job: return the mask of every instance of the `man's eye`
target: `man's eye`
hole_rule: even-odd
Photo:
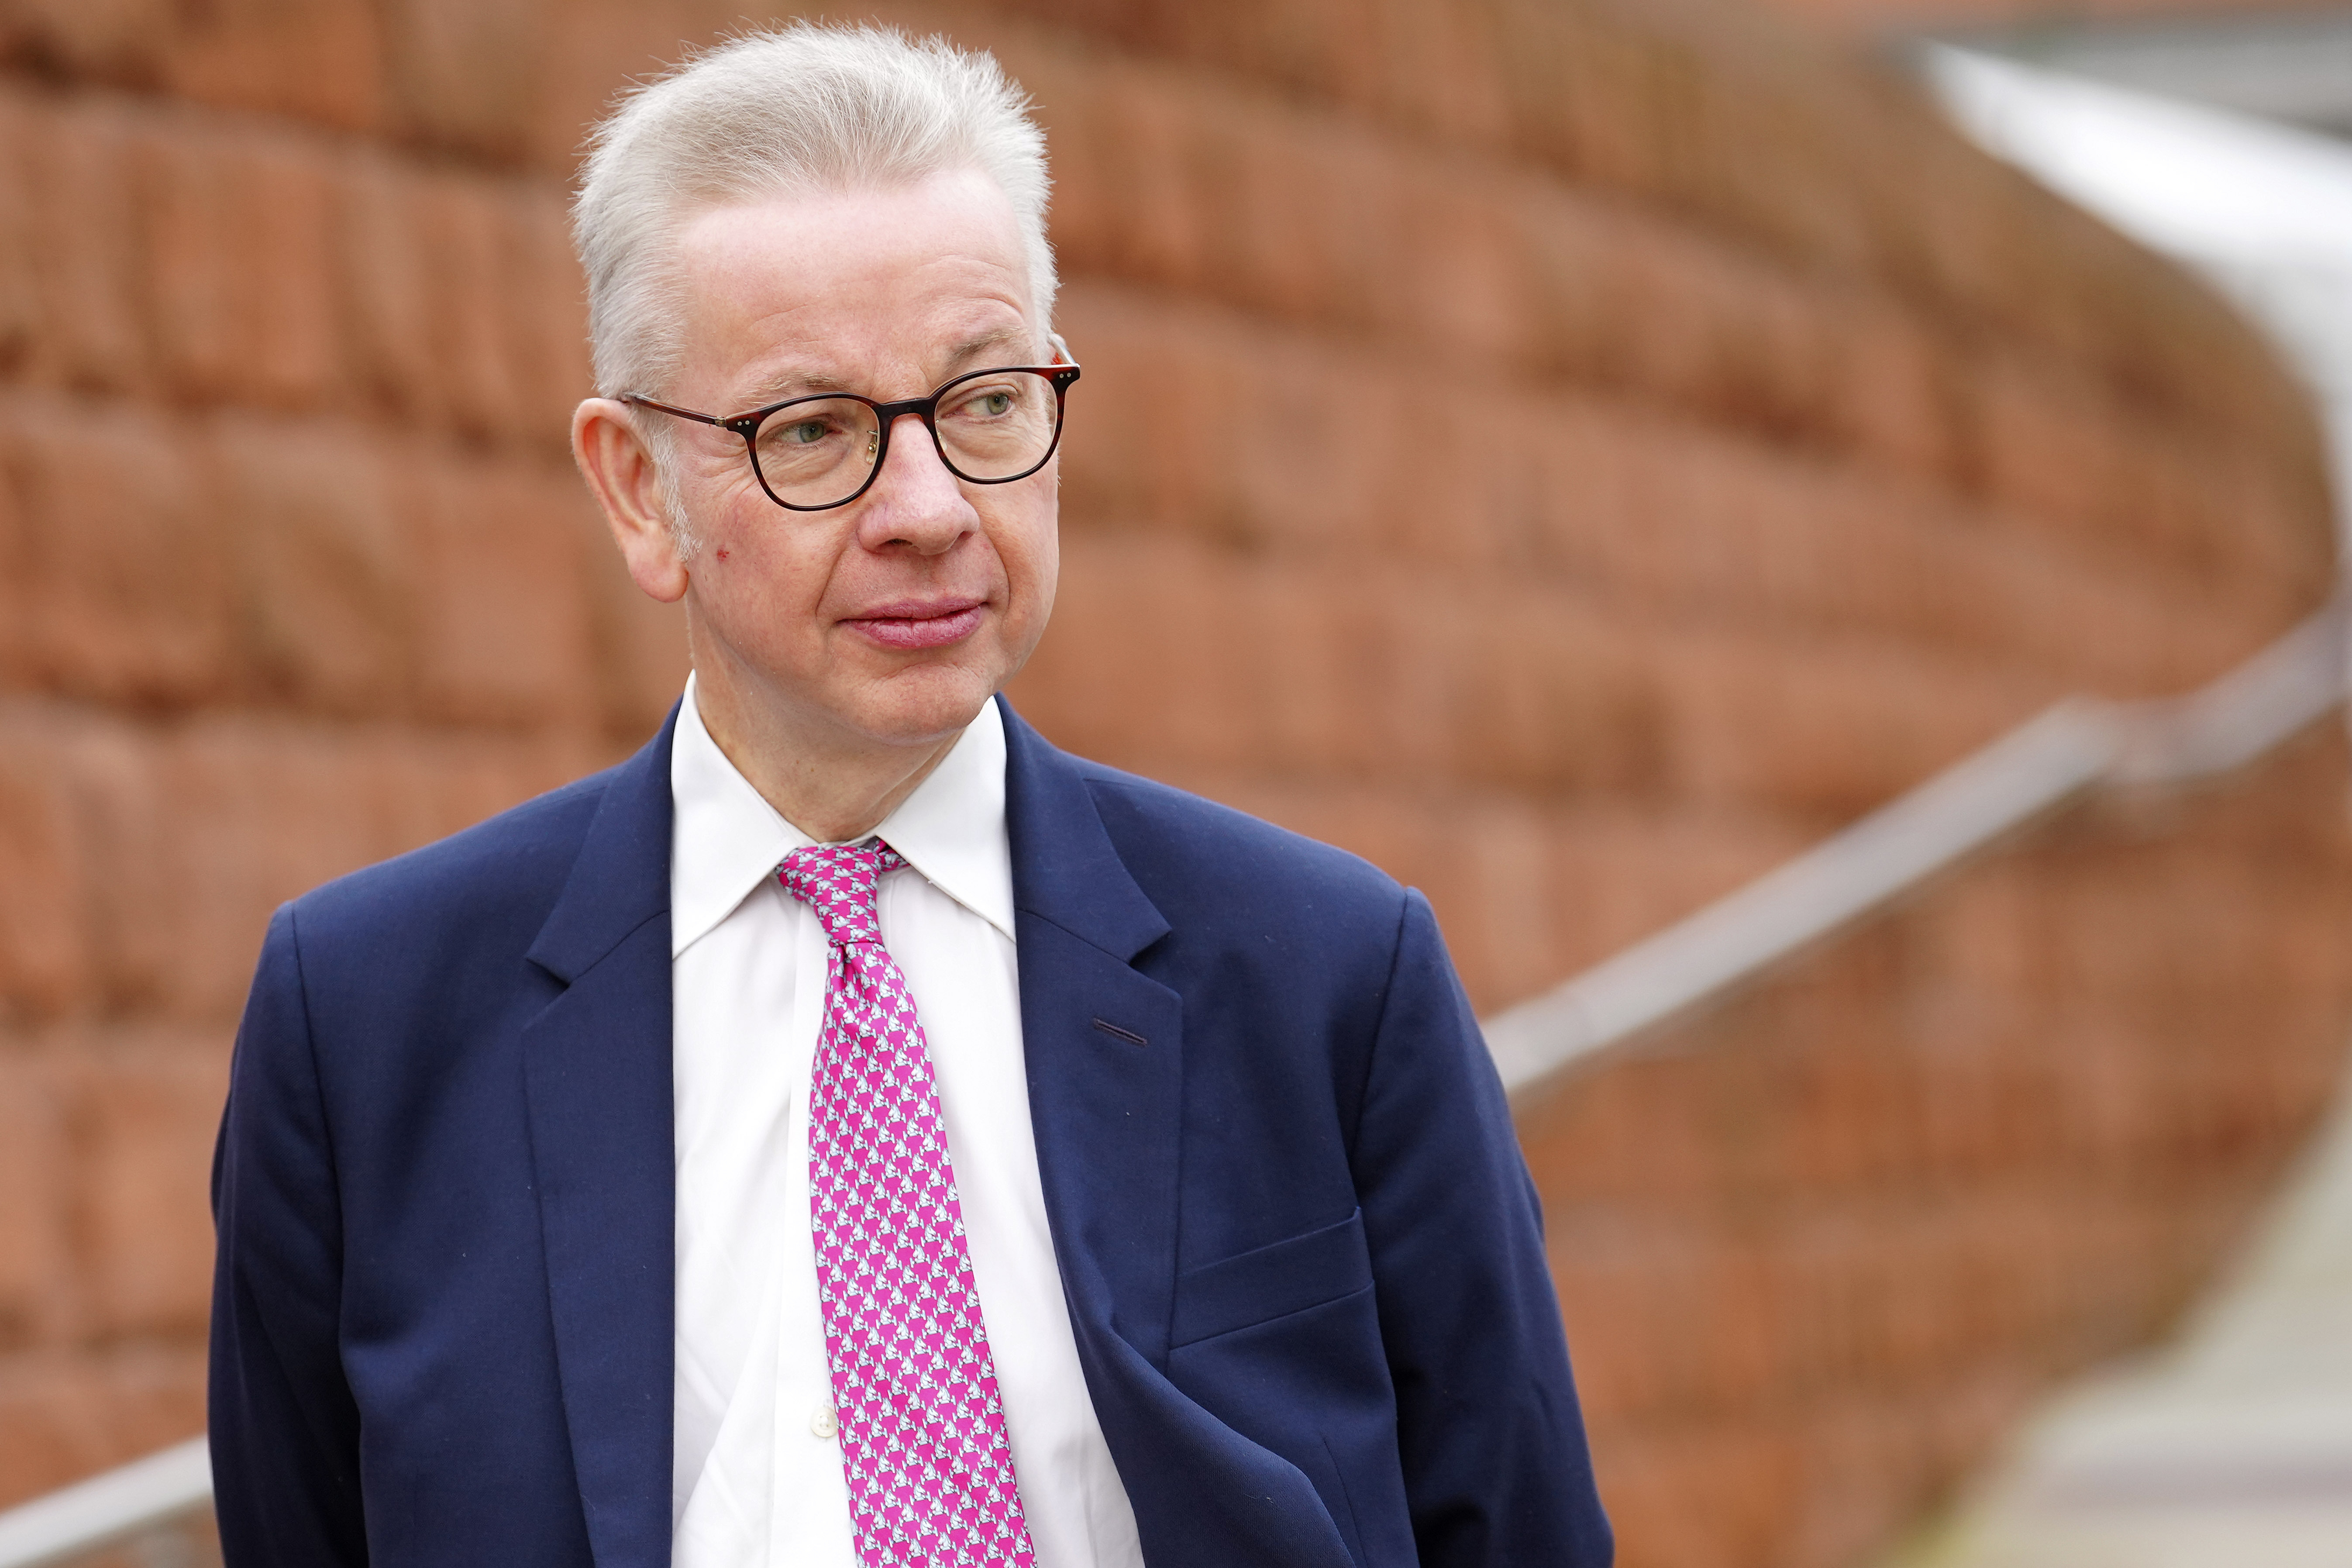
[[[823,440],[827,433],[827,426],[821,420],[804,420],[784,426],[780,433],[780,439],[786,444],[798,445],[809,445]]]

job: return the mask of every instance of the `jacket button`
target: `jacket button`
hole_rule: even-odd
[[[830,1439],[835,1436],[838,1429],[838,1420],[835,1410],[829,1405],[819,1406],[812,1416],[809,1424],[812,1434],[819,1439]]]

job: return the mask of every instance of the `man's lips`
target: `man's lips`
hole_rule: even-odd
[[[842,623],[881,645],[895,649],[922,649],[950,645],[969,637],[979,626],[986,601],[979,599],[960,598],[936,601],[903,601],[874,606],[859,616],[846,617]]]

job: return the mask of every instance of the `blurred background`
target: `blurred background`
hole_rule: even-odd
[[[1052,740],[1350,847],[1429,892],[1482,1014],[1522,1003],[1745,883],[2070,695],[2168,696],[2223,675],[2329,600],[2337,567],[2328,436],[2352,367],[2352,211],[2336,139],[2352,126],[2352,8],[2281,12],[2200,0],[980,0],[850,11],[993,49],[1035,97],[1052,142],[1064,331],[1086,367],[1065,448],[1065,582],[1053,631],[1012,696]],[[564,201],[583,130],[621,83],[744,21],[742,0],[0,0],[0,1506],[33,1498],[200,1431],[210,1247],[205,1178],[237,1008],[274,904],[625,755],[653,731],[685,676],[679,626],[629,587],[567,459],[566,415],[588,382]],[[2194,1458],[2104,1491],[2048,1482],[2084,1401],[2142,1401],[2262,1262],[2283,1200],[2305,1276],[2336,1266],[2352,1207],[2310,1196],[2352,1025],[2352,856],[2342,727],[2321,723],[2211,789],[2113,794],[2059,814],[1732,998],[1578,1070],[1522,1112],[1604,1490],[1629,1568],[1856,1568],[1876,1562],[2153,1563],[2161,1550],[2062,1541],[2064,1510],[2194,1493]],[[2352,1519],[2352,1440],[2294,1450],[2255,1500]],[[201,1561],[201,1530],[139,1546],[145,1563]],[[2288,1562],[2235,1547],[2181,1561]]]

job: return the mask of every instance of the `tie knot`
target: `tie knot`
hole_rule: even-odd
[[[777,876],[786,890],[810,907],[821,922],[830,942],[836,945],[880,942],[877,901],[877,876],[905,863],[902,858],[877,838],[844,846],[814,846],[796,850],[781,866]]]

